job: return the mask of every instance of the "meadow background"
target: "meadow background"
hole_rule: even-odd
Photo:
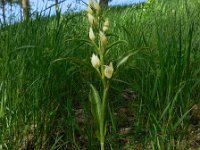
[[[110,22],[109,37],[109,44],[117,40],[127,41],[110,49],[108,55],[114,63],[123,57],[126,52],[136,52],[112,79],[109,95],[107,115],[108,121],[108,131],[106,141],[106,149],[110,150],[133,149],[141,150],[145,149],[162,150],[180,150],[185,149],[198,150],[200,146],[200,52],[200,0],[170,0],[166,1],[149,1],[145,3],[134,5],[106,7],[102,9],[102,16],[109,18]],[[100,85],[94,70],[90,63],[90,58],[92,54],[92,47],[83,41],[88,38],[89,24],[86,17],[87,12],[83,10],[79,12],[58,13],[57,15],[43,15],[37,14],[28,20],[8,24],[0,25],[0,149],[20,149],[51,149],[88,150],[99,149],[99,145],[94,132],[94,123],[91,116],[90,103],[88,99],[89,87],[90,82],[97,87]]]

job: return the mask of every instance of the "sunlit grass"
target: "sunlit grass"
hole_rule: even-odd
[[[107,149],[122,149],[140,147],[145,150],[148,146],[154,149],[187,149],[192,141],[184,142],[188,136],[188,127],[191,123],[190,119],[192,106],[199,103],[200,95],[200,50],[200,4],[196,2],[179,1],[179,2],[158,3],[134,7],[135,6],[105,9],[102,15],[110,17],[110,30],[109,41],[125,40],[128,44],[120,44],[109,51],[109,57],[113,60],[124,54],[129,50],[140,52],[126,63],[111,82],[108,115],[108,138],[106,142]],[[95,149],[99,146],[95,136],[88,98],[89,88],[89,82],[93,82],[95,86],[99,84],[95,75],[86,67],[90,67],[90,57],[92,53],[91,47],[80,40],[88,38],[88,23],[85,16],[86,12],[51,17],[44,17],[37,16],[35,20],[5,26],[0,28],[0,118],[0,145],[5,149],[17,149],[30,146],[36,149]],[[63,59],[63,61],[54,61],[58,59]]]

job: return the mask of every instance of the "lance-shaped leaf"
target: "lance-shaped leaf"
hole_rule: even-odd
[[[98,92],[95,87],[91,84],[90,86],[91,88],[89,95],[89,99],[91,103],[91,111],[96,123],[96,124],[98,128],[96,129],[100,129],[99,128],[101,117],[101,100]]]
[[[107,49],[106,47],[106,56],[108,54],[111,48],[119,44],[123,43],[127,44],[128,43],[124,40],[120,40],[118,41],[117,41],[111,44],[112,45],[108,45]]]
[[[86,62],[85,60],[73,57],[68,57],[64,58],[59,58],[51,62],[51,66],[52,65],[55,63],[62,61],[64,61],[79,65],[79,66],[88,68],[89,70],[93,69],[93,68],[90,63],[89,64],[87,60]]]
[[[91,49],[96,53],[98,53],[99,49],[97,44],[96,46],[96,43],[90,40],[82,39],[69,39],[64,42],[69,42],[73,41],[82,42],[92,47],[94,47],[94,49]]]
[[[138,53],[138,51],[129,51],[126,53],[118,59],[116,67],[117,67],[117,69],[121,66],[127,62],[130,57]]]

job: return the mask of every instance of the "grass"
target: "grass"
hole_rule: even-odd
[[[115,62],[128,51],[139,51],[121,69],[111,81],[108,115],[108,133],[106,143],[106,149],[180,149],[199,148],[198,139],[189,131],[199,129],[199,125],[200,73],[200,47],[199,43],[200,37],[200,3],[196,1],[189,2],[183,0],[179,1],[173,1],[122,7],[114,7],[103,10],[103,15],[110,19],[110,31],[109,41],[123,40],[128,41],[112,48],[109,52],[109,57]],[[92,48],[80,39],[88,39],[88,24],[85,11],[80,13],[70,13],[60,16],[48,17],[36,16],[37,19],[0,27],[0,98],[0,147],[6,149],[100,149],[95,136],[88,97],[90,83],[96,86],[100,86],[90,62],[90,57],[92,53]],[[197,112],[193,111],[193,106],[197,106]],[[195,124],[191,118],[195,118]]]

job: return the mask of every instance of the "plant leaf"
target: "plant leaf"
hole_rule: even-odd
[[[65,58],[59,58],[51,62],[53,63],[50,64],[53,64],[60,61],[65,61],[77,64],[80,66],[83,66],[90,69],[93,69],[92,65],[86,61],[85,61],[82,59],[77,58],[73,57],[67,57]]]
[[[99,127],[100,122],[101,118],[101,100],[98,92],[95,87],[91,84],[90,86],[91,88],[89,95],[89,99],[91,103],[91,111],[95,121],[98,127]]]
[[[190,109],[184,113],[180,118],[179,120],[178,118],[178,120],[173,127],[173,130],[175,130],[181,123],[191,111],[191,109]]]
[[[69,39],[64,42],[76,41],[81,42],[82,42],[92,47],[96,47],[92,50],[94,50],[94,52],[98,53],[97,49],[98,50],[99,49],[97,45],[96,46],[95,42],[90,41],[92,40],[80,39]]]
[[[104,137],[106,135],[107,131],[107,122],[106,120],[104,127]]]
[[[140,51],[136,50],[138,51],[129,51],[121,57],[119,59],[117,63],[117,69],[122,65],[126,63],[130,57],[138,53]]]
[[[119,40],[115,42],[114,42],[107,47],[106,50],[106,55],[112,47],[121,43],[123,43],[127,44],[127,41],[123,40]]]
[[[111,124],[112,122],[112,127],[115,133],[117,130],[116,125],[116,121],[111,110],[109,103],[108,104],[108,111],[110,116]],[[105,128],[106,128],[106,127],[105,126]]]

